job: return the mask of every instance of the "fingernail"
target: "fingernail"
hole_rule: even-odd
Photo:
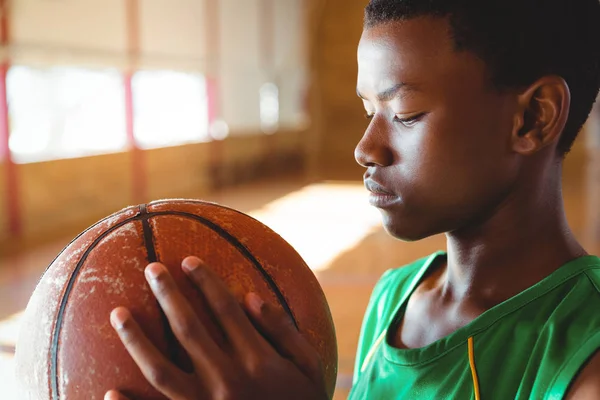
[[[147,279],[153,279],[151,280],[157,279],[160,274],[163,270],[161,265],[156,263],[152,263],[146,267],[145,272]]]
[[[251,306],[257,310],[261,311],[264,305],[264,301],[262,299],[258,294],[252,292],[248,294],[248,300]]]
[[[202,263],[202,262],[198,257],[192,256],[190,256],[185,258],[182,262],[182,266],[185,271],[190,272],[191,272],[197,269]]]
[[[116,329],[121,329],[124,325],[125,322],[128,317],[128,311],[123,308],[117,308],[111,312],[110,319],[112,326]]]
[[[104,400],[116,400],[120,397],[119,396],[118,392],[111,390],[105,394]]]

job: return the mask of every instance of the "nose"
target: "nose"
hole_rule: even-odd
[[[374,166],[378,166],[382,167],[391,165],[393,162],[393,153],[390,147],[388,139],[389,135],[385,126],[385,122],[375,114],[363,136],[357,145],[354,152],[357,163],[365,168]]]

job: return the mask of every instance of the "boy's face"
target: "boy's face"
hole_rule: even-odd
[[[355,151],[356,160],[366,168],[365,181],[368,188],[390,194],[371,197],[373,204],[380,209],[386,230],[395,237],[406,240],[416,240],[435,234],[464,228],[488,216],[508,199],[518,183],[522,160],[511,148],[510,138],[516,124],[517,94],[506,91],[502,93],[492,88],[484,63],[471,52],[457,51],[450,35],[450,26],[445,18],[422,17],[383,24],[364,31],[358,49],[358,93],[362,97],[367,114],[374,116]]]

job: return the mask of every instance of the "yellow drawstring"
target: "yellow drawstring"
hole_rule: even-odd
[[[384,330],[380,335],[378,338],[371,347],[366,357],[365,358],[361,367],[361,374],[365,370],[378,347],[379,347],[385,338],[388,330]]]
[[[475,400],[480,400],[479,383],[475,364],[474,355],[473,337],[468,338],[468,346],[469,360],[473,381]]]

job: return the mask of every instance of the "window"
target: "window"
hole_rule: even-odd
[[[14,161],[18,163],[35,162],[63,158],[68,158],[99,154],[124,150],[126,145],[124,94],[121,72],[114,70],[93,70],[71,67],[35,68],[24,66],[12,66],[7,77],[7,94],[9,107],[10,129],[9,145]]]
[[[135,137],[138,144],[141,148],[155,148],[209,140],[208,127],[208,105],[205,79],[202,75],[170,71],[140,71],[135,74],[132,82],[134,109]]]

